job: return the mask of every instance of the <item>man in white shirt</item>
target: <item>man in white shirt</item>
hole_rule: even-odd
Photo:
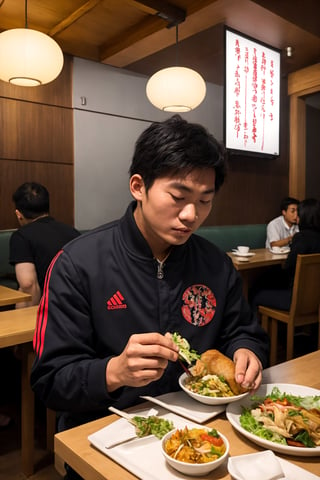
[[[297,223],[298,219],[298,207],[299,201],[296,199],[291,197],[285,197],[282,201],[280,206],[282,214],[274,219],[267,225],[267,229],[266,248],[271,248],[276,246],[280,247],[289,246],[295,233],[299,232],[299,228]]]

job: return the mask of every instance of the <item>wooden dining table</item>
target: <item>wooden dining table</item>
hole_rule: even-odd
[[[19,344],[21,351],[21,453],[22,471],[24,475],[29,476],[34,473],[34,445],[35,441],[34,434],[34,394],[30,385],[30,375],[34,357],[34,353],[32,347],[32,341],[36,324],[37,312],[38,306],[33,306],[0,312],[0,348],[12,347]],[[47,409],[47,448],[53,450],[53,438],[55,431],[55,413]],[[7,368],[3,365],[0,369],[1,374],[1,368]]]
[[[112,415],[93,421],[72,429],[59,433],[55,435],[54,450],[59,462],[65,461],[86,480],[133,480],[137,477],[92,446],[88,440],[88,436],[120,418],[116,415]],[[274,366],[263,371],[263,383],[287,383],[303,385],[320,389],[320,378],[318,374],[320,362],[320,350]],[[252,442],[234,429],[227,419],[224,412],[204,425],[215,428],[227,437],[230,443],[230,456],[248,454],[261,451],[264,449]],[[320,459],[316,456],[307,456],[309,457],[284,455],[277,453],[278,456],[316,475],[320,475]],[[209,477],[221,480],[232,480],[225,463]],[[144,405],[150,407],[150,403]]]
[[[266,269],[276,265],[284,265],[286,259],[289,254],[273,254],[269,249],[263,248],[261,249],[253,249],[249,252],[253,256],[239,256],[232,252],[227,252],[233,262],[234,267],[240,272],[243,280],[243,289],[244,295],[248,298],[249,287],[253,284],[254,280],[260,276]]]
[[[32,296],[19,290],[14,289],[1,285],[0,286],[0,307],[12,305],[22,302],[29,301],[32,299]]]

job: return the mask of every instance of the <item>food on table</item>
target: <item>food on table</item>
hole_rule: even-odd
[[[308,447],[312,448],[320,446],[320,396],[310,397],[302,397],[280,392],[278,388],[274,387],[271,393],[264,397],[253,396],[251,399],[253,403],[250,408],[244,408],[240,418],[240,423],[242,427],[251,433],[256,435],[266,440],[285,445],[299,447]]]
[[[152,434],[160,439],[169,432],[174,429],[174,425],[172,421],[157,416],[158,411],[154,409],[150,409],[150,415],[146,416],[131,415],[131,414],[124,411],[118,409],[113,406],[109,406],[108,409],[114,413],[126,419],[130,423],[135,426],[136,434],[139,437],[143,437]]]
[[[147,436],[151,434],[156,436],[157,438],[161,439],[165,434],[174,429],[174,425],[172,421],[156,416],[143,417],[141,416],[134,416],[130,421],[135,425],[136,429],[136,433],[138,437],[142,437]]]
[[[226,397],[238,395],[248,390],[243,388],[235,382],[235,365],[233,361],[217,350],[213,349],[206,351],[200,355],[193,349],[191,349],[189,342],[178,333],[175,332],[171,334],[173,340],[179,347],[179,356],[191,366],[193,362],[197,362],[188,369],[189,378],[187,378],[185,384],[186,388],[195,393],[207,396],[216,397]]]
[[[221,457],[226,452],[226,446],[223,440],[217,431],[214,429],[209,430],[204,428],[186,428],[176,430],[165,443],[164,448],[166,453],[173,458],[182,462],[197,464],[212,462]]]
[[[202,377],[188,377],[185,382],[185,387],[189,390],[200,395],[212,397],[230,397],[235,395],[227,383],[223,378],[216,375],[206,375]]]
[[[238,395],[246,391],[248,391],[235,382],[235,365],[233,361],[217,350],[212,349],[204,352],[194,366],[189,369],[194,378],[187,379],[186,383],[186,387],[195,392],[203,395],[221,397]]]
[[[189,342],[178,333],[176,332],[175,332],[171,334],[172,338],[173,341],[178,345],[179,349],[179,357],[190,365],[200,357],[200,355],[193,349],[191,349]]]

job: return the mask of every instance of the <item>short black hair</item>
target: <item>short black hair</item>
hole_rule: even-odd
[[[49,193],[47,189],[42,185],[38,183],[32,182],[25,182],[15,191],[12,197],[16,208],[23,214],[25,218],[32,219],[36,218],[41,215],[49,213]]]
[[[283,210],[287,211],[288,208],[291,204],[299,206],[299,200],[296,199],[292,197],[286,197],[284,198],[283,198],[280,204],[280,209],[282,213]]]
[[[300,203],[298,207],[299,227],[300,230],[309,229],[320,232],[320,202],[314,198],[307,198]]]
[[[147,192],[156,179],[168,175],[174,175],[180,172],[187,173],[197,168],[203,169],[210,168],[215,170],[215,191],[217,192],[224,182],[226,174],[226,152],[223,146],[203,126],[195,123],[190,123],[183,119],[179,115],[175,115],[162,122],[154,122],[141,134],[136,143],[135,150],[129,172],[131,176],[135,174],[140,174],[143,179],[145,186]]]

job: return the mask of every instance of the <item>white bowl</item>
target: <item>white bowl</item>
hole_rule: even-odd
[[[239,395],[235,395],[230,397],[212,397],[199,394],[191,391],[185,385],[186,380],[189,376],[184,372],[179,378],[179,384],[182,389],[191,397],[196,400],[202,403],[210,405],[221,405],[226,404],[237,401],[242,398],[248,395],[249,392],[246,392]]]
[[[166,460],[171,467],[183,474],[193,476],[203,476],[216,469],[223,463],[225,462],[229,454],[230,445],[226,437],[219,432],[218,432],[224,443],[226,447],[226,451],[222,456],[217,459],[210,462],[197,464],[193,463],[188,463],[177,460],[167,454],[164,447],[166,442],[177,430],[176,429],[166,434],[162,439],[161,447],[163,455]],[[203,426],[195,427],[195,428],[204,429],[208,431],[212,430],[212,428],[208,428]]]

